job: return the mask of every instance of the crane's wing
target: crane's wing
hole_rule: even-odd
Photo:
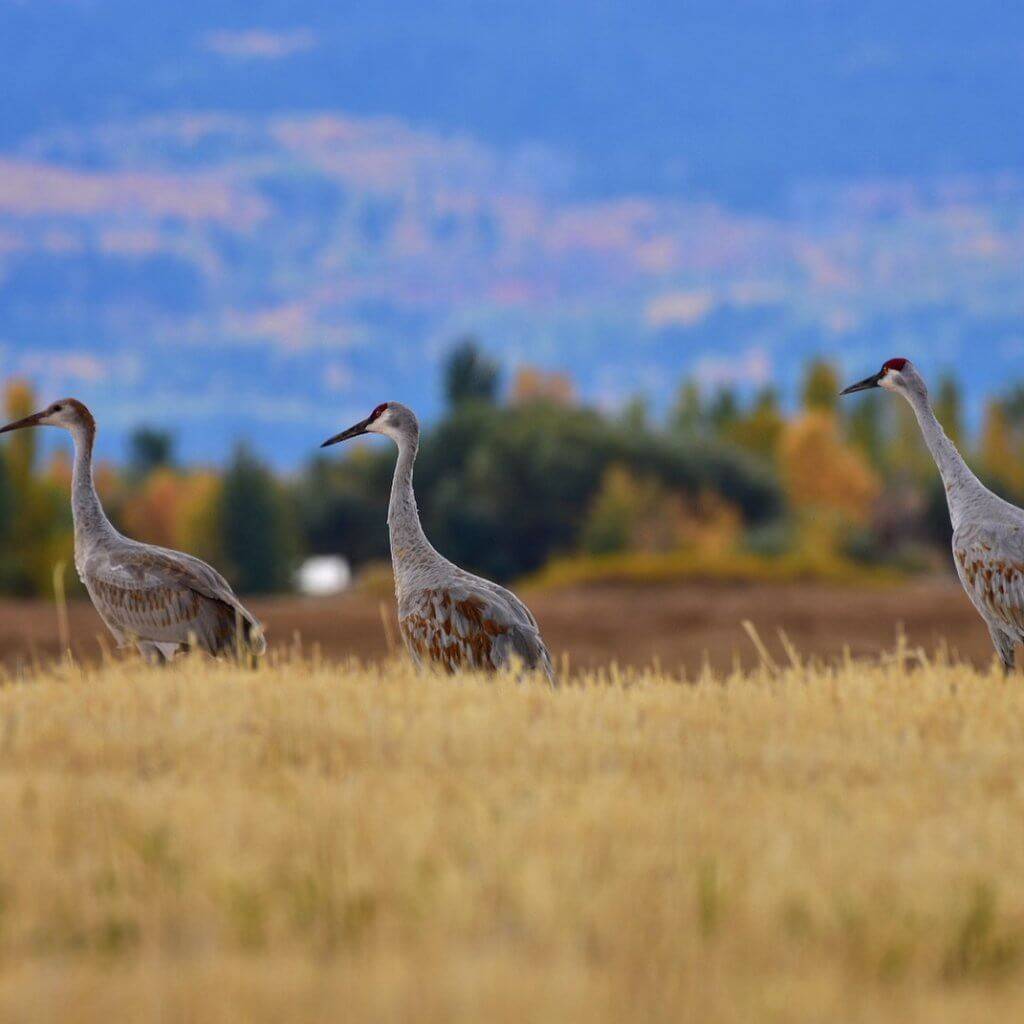
[[[988,527],[975,525],[963,526],[954,533],[953,548],[958,573],[970,599],[984,619],[1012,637],[1024,639],[1024,521],[1020,524],[998,523]]]
[[[83,568],[83,579],[103,619],[127,636],[155,642],[186,644],[193,640],[210,654],[232,653],[236,649],[238,625],[242,628],[243,646],[255,654],[263,654],[265,642],[260,624],[236,597],[227,581],[209,565],[189,555],[153,546],[132,544],[112,552],[100,552],[88,559]]]
[[[453,672],[462,669],[490,671],[511,667],[518,662],[528,670],[540,670],[553,680],[553,666],[535,618],[522,601],[505,588],[459,571],[448,584],[415,591],[403,597],[399,611],[400,625],[406,644],[417,661],[431,661]]]

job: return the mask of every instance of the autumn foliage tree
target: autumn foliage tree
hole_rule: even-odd
[[[809,412],[788,424],[782,434],[780,445],[780,466],[787,494],[793,507],[808,518],[822,517],[857,524],[866,523],[881,487],[880,480],[861,453],[842,438],[836,418],[824,412]]]
[[[9,491],[9,520],[5,530],[4,575],[9,589],[23,595],[52,592],[53,569],[57,565],[72,560],[72,536],[70,511],[66,497],[56,482],[39,470],[39,433],[35,430],[21,430],[9,436],[4,447],[5,476]],[[38,408],[36,395],[28,382],[12,381],[7,384],[4,400],[6,418],[13,420],[27,416]]]

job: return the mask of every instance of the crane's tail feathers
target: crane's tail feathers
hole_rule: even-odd
[[[221,648],[223,653],[230,654],[242,661],[253,661],[263,656],[267,649],[267,645],[264,628],[260,622],[240,604],[235,604],[232,609],[232,623]]]
[[[256,621],[250,621],[246,623],[246,640],[250,653],[256,657],[261,657],[266,653],[267,645],[264,629],[260,623]]]

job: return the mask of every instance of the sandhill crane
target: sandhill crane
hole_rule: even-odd
[[[243,607],[224,578],[206,563],[186,554],[136,542],[120,534],[106,517],[94,485],[92,459],[96,430],[95,420],[85,405],[74,399],[63,399],[36,413],[0,428],[0,433],[38,426],[56,426],[68,430],[74,439],[75,453],[72,483],[75,565],[96,609],[121,648],[133,643],[147,661],[160,665],[193,643],[211,655],[240,654],[257,657],[266,650],[261,624]]]
[[[419,442],[419,426],[414,412],[398,402],[379,404],[367,418],[324,442],[322,448],[368,433],[386,434],[399,447],[391,492],[388,520],[400,629],[404,642],[417,666],[429,661],[452,673],[462,669],[493,671],[511,666],[517,661],[528,670],[540,669],[553,681],[552,663],[535,619],[520,599],[506,589],[463,570],[439,554],[428,541],[421,526],[413,488],[413,469]]]
[[[1015,643],[1024,640],[1024,511],[1004,500],[985,487],[971,471],[935,416],[924,380],[910,361],[898,357],[885,363],[880,372],[846,389],[844,395],[879,387],[903,396],[914,410],[926,443],[937,465],[945,488],[953,529],[953,550],[957,571],[968,596],[987,625],[994,645],[1006,672],[1011,672],[1015,664]]]

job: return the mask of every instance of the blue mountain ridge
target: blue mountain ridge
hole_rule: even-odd
[[[1024,79],[1018,48],[1024,13],[1001,4],[837,4],[816,2],[478,4],[388,5],[386,10],[323,3],[81,4],[0,2],[0,372],[32,377],[44,397],[75,392],[97,407],[105,452],[118,456],[131,427],[144,420],[173,428],[188,458],[222,459],[241,436],[284,467],[306,457],[321,436],[362,416],[381,399],[402,398],[430,418],[440,410],[439,366],[453,338],[472,332],[513,371],[524,364],[569,374],[583,398],[613,407],[639,391],[664,410],[684,373],[749,392],[773,382],[791,395],[805,358],[825,351],[856,374],[895,354],[912,355],[931,373],[953,367],[964,377],[974,418],[983,395],[1012,379],[1023,351],[1024,137],[1006,128]]]

